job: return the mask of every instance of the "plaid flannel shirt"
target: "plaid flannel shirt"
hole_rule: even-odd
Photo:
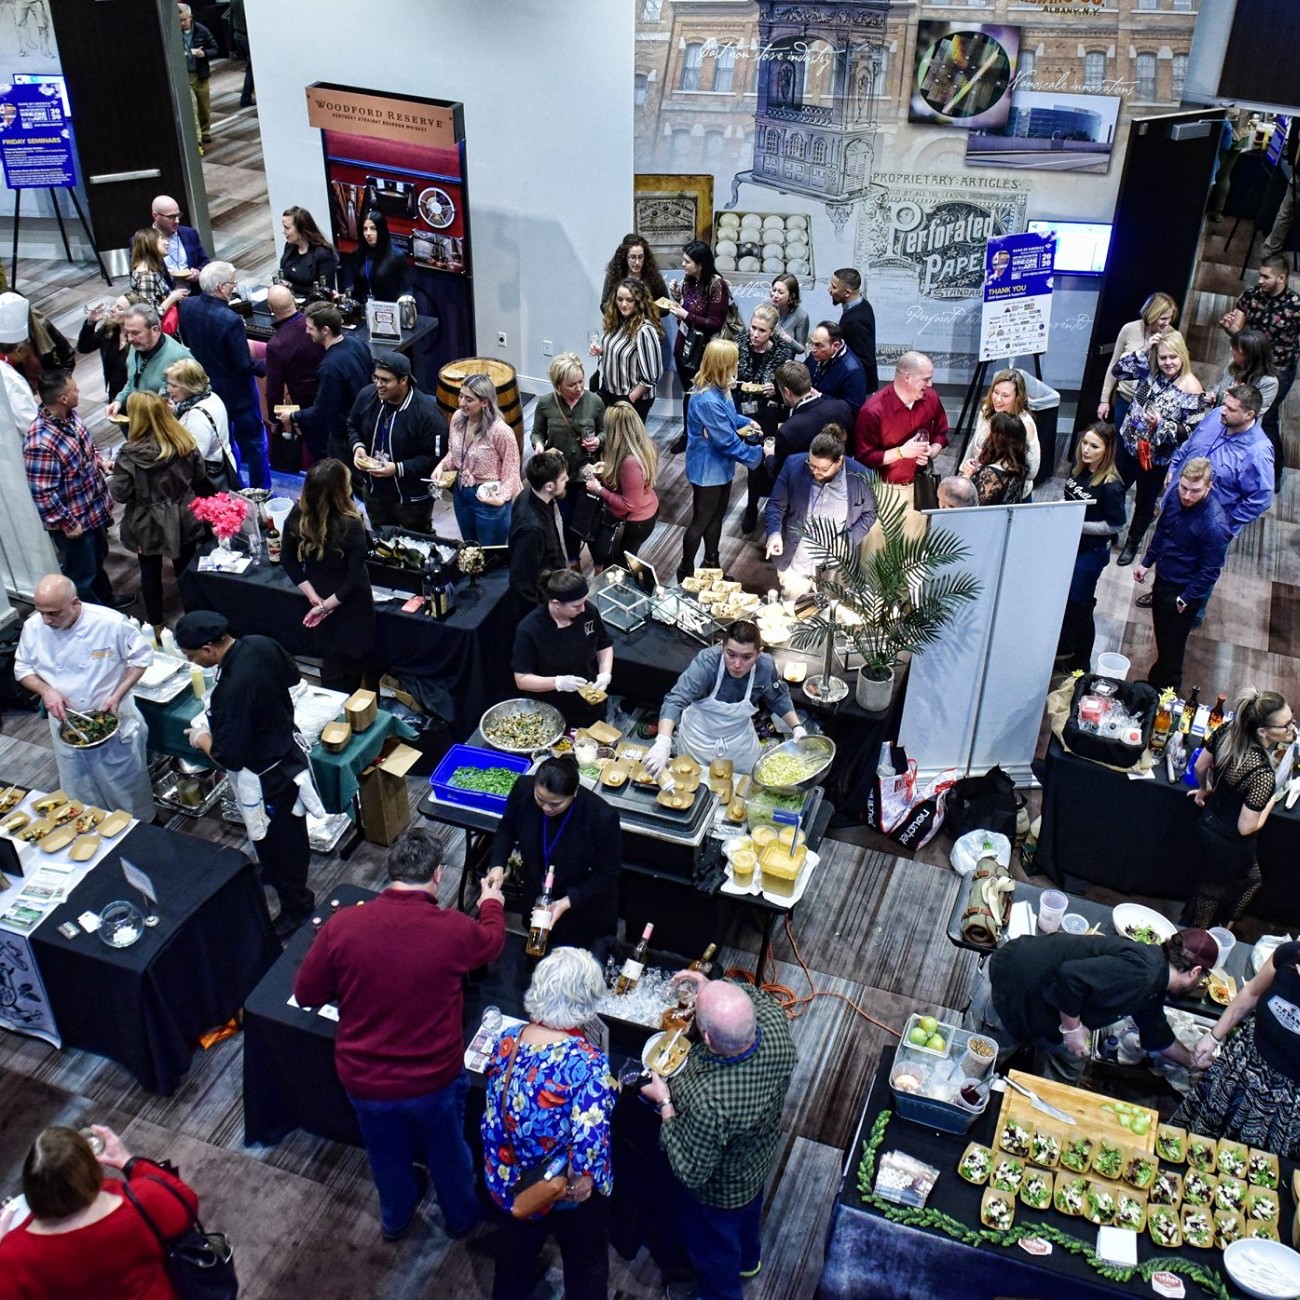
[[[62,419],[55,418],[43,407],[23,438],[23,453],[29,488],[46,530],[64,533],[78,529],[89,531],[107,524],[111,518],[111,503],[106,483],[98,466],[95,445],[84,423],[74,411]]]
[[[737,982],[754,1003],[760,1038],[749,1052],[735,1059],[716,1056],[699,1043],[693,1047],[682,1069],[671,1080],[671,1098],[676,1115],[663,1121],[660,1139],[675,1176],[702,1204],[729,1209],[742,1207],[759,1195],[776,1157],[780,1135],[780,1118],[797,1056],[785,1011],[771,998],[748,984]]]

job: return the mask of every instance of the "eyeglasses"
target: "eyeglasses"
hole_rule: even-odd
[[[178,219],[184,214],[179,209],[173,212],[155,212],[154,216],[166,219]]]
[[[1272,730],[1280,730],[1286,732],[1297,731],[1297,721],[1293,718],[1283,723],[1269,724],[1267,729]]]
[[[398,382],[395,376],[384,374],[382,375],[377,373],[372,375],[373,382],[378,386],[384,386]]]

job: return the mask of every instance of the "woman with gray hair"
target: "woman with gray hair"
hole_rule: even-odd
[[[473,374],[463,380],[458,399],[458,410],[451,420],[448,452],[432,472],[436,483],[445,476],[450,480],[440,485],[452,487],[454,514],[463,539],[487,546],[506,545],[511,517],[510,503],[521,489],[519,448],[514,433],[500,415],[493,382],[484,374]]]
[[[568,1300],[604,1300],[608,1293],[608,1198],[612,1190],[610,1121],[617,1094],[606,1054],[584,1038],[582,1026],[593,1018],[606,988],[601,970],[592,954],[574,947],[560,947],[539,963],[523,1002],[531,1021],[520,1031],[503,1034],[488,1068],[486,1102],[482,1125],[487,1190],[504,1215],[496,1240],[493,1300],[514,1300],[532,1290],[535,1262],[548,1236],[554,1235],[560,1248],[564,1272],[564,1293]],[[568,1192],[550,1211],[532,1219],[513,1218],[514,1197],[525,1175],[541,1165],[547,1178],[568,1171]]]

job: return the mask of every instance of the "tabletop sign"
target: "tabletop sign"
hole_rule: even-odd
[[[156,905],[159,901],[154,884],[150,876],[130,862],[123,858],[120,863],[125,877],[129,885],[137,890],[152,903]]]
[[[991,237],[987,243],[981,315],[979,361],[1025,355],[1040,355],[1046,352],[1049,336],[1055,250],[1054,234],[1024,233]]]
[[[56,76],[29,79],[19,76],[10,84],[0,83],[0,159],[8,188],[17,189],[75,187],[77,180],[70,125],[70,115],[63,78]]]

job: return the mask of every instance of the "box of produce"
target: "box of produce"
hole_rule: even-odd
[[[521,755],[485,750],[457,743],[450,748],[431,777],[430,782],[435,797],[443,801],[487,811],[503,812],[508,794],[517,780],[530,767],[530,759]]]

